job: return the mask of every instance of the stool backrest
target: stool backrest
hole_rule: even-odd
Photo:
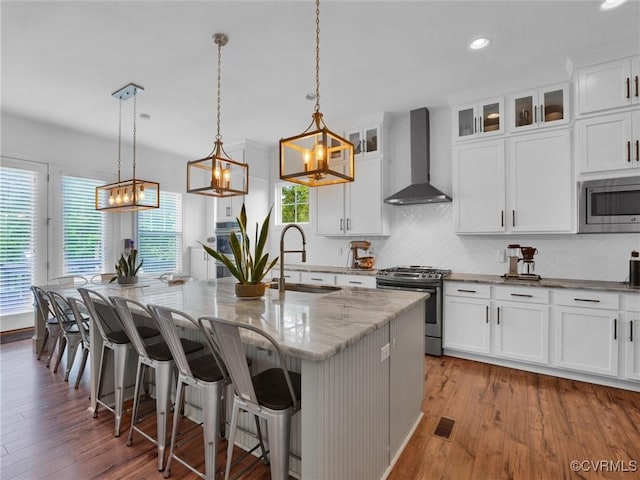
[[[85,317],[83,316],[83,312],[88,312],[88,309],[84,303],[80,300],[72,297],[68,297],[67,300],[81,334],[82,340],[86,346],[90,345],[90,338],[89,331],[86,327]]]
[[[40,287],[34,286],[30,286],[33,293],[39,313],[42,318],[45,322],[52,317],[56,318],[55,314],[50,304],[50,300],[48,295],[46,291]]]
[[[54,291],[49,291],[48,295],[51,301],[51,305],[62,329],[68,332],[76,323],[75,318],[66,298],[60,294]]]
[[[133,317],[150,318],[153,323],[153,318],[147,307],[143,304],[137,301],[127,298],[119,296],[111,296],[110,299],[115,306],[126,333],[138,354],[142,357],[149,358],[145,343],[137,328],[137,323],[141,324],[144,323],[143,318],[138,321]],[[131,309],[131,305],[138,311],[134,314]]]
[[[104,342],[111,344],[107,334],[119,331],[125,331],[121,319],[120,319],[114,306],[108,299],[97,292],[84,288],[77,288],[80,294],[94,323],[97,327]]]

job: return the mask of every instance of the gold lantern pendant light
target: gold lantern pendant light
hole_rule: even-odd
[[[160,187],[159,183],[136,178],[136,99],[138,94],[144,91],[143,87],[131,83],[112,93],[113,97],[118,98],[119,102],[118,147],[118,163],[117,182],[97,187],[95,191],[95,209],[107,212],[128,212],[155,208],[159,208],[159,197]],[[133,163],[133,177],[128,180],[121,180],[122,103],[133,96],[133,151],[132,155]]]
[[[352,143],[329,130],[323,120],[323,115],[320,111],[319,72],[319,60],[320,50],[319,36],[320,32],[319,21],[319,0],[316,0],[316,80],[315,105],[311,123],[302,134],[280,140],[280,179],[313,187],[354,181],[354,147]]]
[[[248,165],[232,160],[224,150],[220,132],[221,78],[221,48],[228,43],[228,37],[221,33],[217,33],[212,37],[218,48],[217,105],[217,132],[213,151],[205,158],[188,162],[187,169],[187,192],[217,197],[228,197],[248,194]]]

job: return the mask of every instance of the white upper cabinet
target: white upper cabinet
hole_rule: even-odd
[[[599,116],[582,119],[576,122],[576,133],[577,157],[581,173],[599,172],[606,171],[636,169],[640,168],[640,110],[634,110],[625,112]]]
[[[354,152],[355,158],[362,157],[362,158],[382,154],[382,147],[381,124],[374,124],[363,128],[359,128],[348,130],[344,132],[344,137],[354,145]]]
[[[508,140],[509,193],[508,198],[509,209],[506,222],[510,232],[574,232],[573,174],[571,160],[570,137],[568,129],[560,130],[512,138]]]
[[[569,96],[569,84],[565,83],[527,91],[509,95],[507,100],[508,120],[508,129],[510,133],[546,127],[568,124],[570,119]]]
[[[574,231],[574,192],[569,130],[563,129],[515,137],[507,140],[508,151],[505,158],[504,141],[481,142],[453,147],[453,180],[455,223],[456,232],[461,234],[476,233],[565,233]]]
[[[383,199],[383,177],[384,160],[380,155],[357,159],[355,163],[355,181],[350,183],[325,186],[316,188],[316,233],[320,235],[379,235],[386,234],[387,229]]]
[[[578,114],[584,114],[632,105],[640,103],[640,55],[591,66],[581,69],[577,73],[577,82]]]
[[[455,147],[453,151],[453,193],[457,233],[500,233],[505,231],[505,168],[504,141],[485,142]]]
[[[487,137],[504,133],[504,102],[503,97],[499,97],[467,105],[458,106],[453,109],[453,141],[469,140]]]

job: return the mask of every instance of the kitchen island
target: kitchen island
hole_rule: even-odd
[[[260,328],[276,338],[287,357],[288,367],[302,374],[302,409],[292,422],[292,449],[291,474],[306,479],[327,479],[382,478],[387,474],[420,419],[423,394],[423,351],[425,294],[345,287],[331,293],[319,294],[287,291],[282,297],[277,290],[268,289],[262,299],[241,300],[234,296],[234,280],[202,281],[173,286],[142,277],[138,286],[103,285],[90,287],[106,296],[121,295],[149,304],[157,304],[181,310],[196,318],[206,315],[246,322]],[[274,362],[268,346],[252,336],[245,336],[247,351],[257,370]],[[92,372],[97,372],[99,351],[97,335],[93,335]],[[185,337],[198,338],[199,333],[185,324]],[[78,296],[74,289],[59,289],[63,295]],[[95,379],[92,379],[92,398],[95,398]]]

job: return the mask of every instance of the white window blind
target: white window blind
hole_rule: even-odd
[[[141,271],[148,273],[178,272],[182,270],[182,195],[177,193],[160,191],[160,208],[140,211],[138,215],[138,244],[139,256],[143,261]]]
[[[78,177],[62,176],[62,209],[63,269],[64,275],[76,274],[81,275],[91,275],[104,271],[106,238],[106,215],[94,208],[95,188],[105,182]]]
[[[30,170],[0,166],[0,315],[18,314],[33,310],[33,300],[30,287],[38,276],[36,270],[38,263],[35,255],[38,236],[37,209],[47,207],[38,204],[37,181],[38,172]]]

